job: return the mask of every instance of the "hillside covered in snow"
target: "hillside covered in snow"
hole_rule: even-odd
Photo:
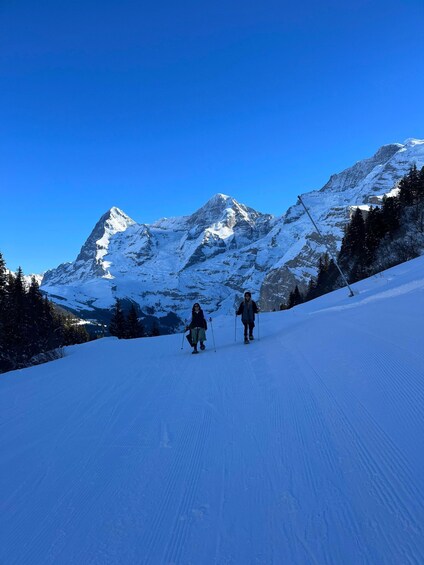
[[[424,563],[424,325],[424,258],[418,258],[354,285],[354,298],[344,288],[288,311],[261,314],[255,329],[256,341],[243,346],[239,319],[234,342],[234,316],[215,317],[209,328],[206,352],[192,356],[182,334],[129,341],[110,338],[68,348],[64,359],[4,375],[0,380],[0,563],[62,565],[87,563],[216,564],[413,564]]]
[[[136,222],[115,206],[101,217],[74,262],[63,264],[43,276],[42,289],[57,303],[87,317],[96,318],[112,307],[116,298],[131,300],[139,306],[141,314],[162,317],[173,311],[183,320],[187,316],[194,301],[199,301],[210,310],[229,314],[246,288],[260,297],[262,309],[271,310],[280,306],[297,283],[306,285],[311,276],[316,274],[319,257],[326,249],[299,203],[277,218],[256,211],[226,195],[217,194],[192,215],[178,218],[164,218],[151,225]],[[403,144],[396,143],[381,147],[373,157],[360,161],[339,174],[333,175],[323,189],[303,194],[303,199],[323,232],[325,241],[335,253],[339,246],[352,208],[380,201],[383,194],[388,193],[414,163],[420,168],[424,165],[424,140],[409,139]]]

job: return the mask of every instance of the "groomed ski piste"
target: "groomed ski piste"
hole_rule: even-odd
[[[0,376],[0,564],[26,564],[242,564],[424,564],[424,256],[354,285],[354,298],[344,288],[286,312],[261,313],[255,342],[243,346],[241,323],[237,320],[238,342],[234,343],[234,317],[214,319],[215,353],[209,328],[207,350],[194,357],[181,335],[125,341],[110,338],[68,348],[64,359]]]

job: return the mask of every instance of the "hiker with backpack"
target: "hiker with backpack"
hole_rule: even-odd
[[[254,338],[253,333],[253,329],[255,326],[255,316],[259,311],[258,307],[255,301],[252,300],[250,291],[246,291],[244,295],[244,299],[236,312],[236,316],[241,315],[241,319],[244,326],[244,343],[249,344]]]
[[[204,351],[205,347],[204,342],[206,341],[206,337],[207,323],[203,311],[198,303],[194,303],[192,310],[192,318],[190,323],[185,330],[190,330],[190,333],[187,337],[190,344],[193,348],[192,354],[200,353],[198,352],[197,345],[200,341],[200,349]]]

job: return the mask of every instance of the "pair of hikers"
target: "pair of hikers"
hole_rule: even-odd
[[[199,303],[194,303],[192,310],[192,318],[190,324],[185,328],[190,332],[186,337],[193,349],[192,354],[198,354],[199,352],[197,348],[198,343],[200,343],[200,349],[204,351],[206,338],[207,322]],[[244,299],[236,312],[236,316],[241,314],[241,319],[244,326],[244,343],[247,344],[254,339],[253,332],[255,317],[259,310],[255,301],[252,300],[250,292],[246,291],[244,295]]]

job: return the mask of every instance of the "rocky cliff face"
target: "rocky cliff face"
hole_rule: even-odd
[[[302,206],[298,203],[290,208],[275,227],[276,233],[269,234],[285,252],[280,261],[269,269],[261,287],[261,304],[270,310],[286,299],[296,283],[302,288],[306,287],[311,275],[315,275],[319,257],[326,250],[324,242],[335,255],[340,247],[344,227],[349,219],[352,206],[359,206],[378,201],[375,197],[389,192],[414,163],[419,167],[424,166],[424,140],[409,139],[403,144],[392,144],[381,147],[373,157],[358,162],[353,166],[338,174],[332,175],[324,187],[319,190],[301,195],[302,199],[309,210],[323,236],[321,239],[307,216]]]
[[[110,308],[116,297],[129,299],[139,304],[144,313],[164,316],[172,310],[183,319],[189,315],[193,301],[199,301],[208,313],[230,313],[246,288],[259,296],[262,309],[276,309],[296,284],[306,285],[310,277],[315,274],[319,256],[325,251],[324,244],[298,202],[279,218],[258,212],[225,195],[217,194],[192,215],[178,218],[163,218],[150,225],[136,223],[118,208],[112,208],[99,220],[74,262],[61,265],[44,276],[42,288],[59,303],[74,310],[87,312]],[[339,174],[333,175],[322,189],[301,195],[318,225],[326,242],[336,254],[352,206],[364,205],[392,189],[413,163],[424,167],[424,141],[410,139],[403,144],[384,145],[373,157],[359,162]]]
[[[108,270],[109,262],[103,259],[107,253],[111,241],[118,233],[126,231],[131,226],[135,224],[133,220],[116,207],[113,207],[100,218],[90,235],[82,247],[80,252],[74,263],[66,263],[61,265],[56,269],[48,271],[44,274],[43,281],[43,286],[54,285],[66,285],[86,282],[98,277],[103,277],[107,278],[109,275]]]

